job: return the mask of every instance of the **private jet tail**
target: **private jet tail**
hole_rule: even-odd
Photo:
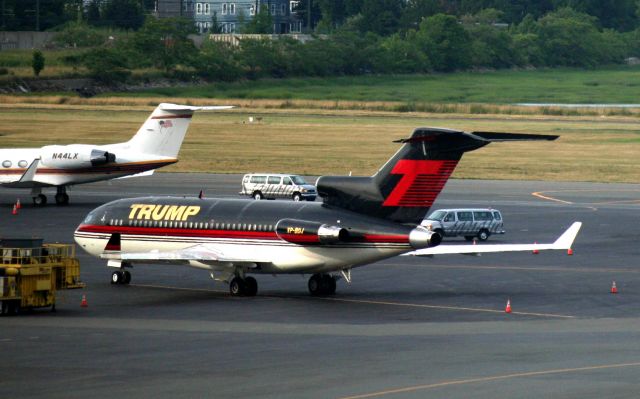
[[[179,151],[192,118],[193,113],[198,110],[216,110],[233,108],[230,106],[192,106],[160,103],[140,128],[133,138],[122,145],[128,149],[144,153],[157,155],[166,157],[177,158]]]
[[[343,208],[359,213],[388,219],[396,222],[418,224],[424,217],[454,170],[463,153],[480,148],[492,142],[503,141],[542,140],[555,140],[557,136],[483,132],[469,133],[447,129],[435,128],[417,128],[410,138],[398,140],[403,145],[395,155],[372,177],[330,176],[321,176],[316,183],[319,194],[326,204]]]

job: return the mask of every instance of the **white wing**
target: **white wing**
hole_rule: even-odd
[[[224,251],[221,246],[210,244],[199,244],[179,250],[173,251],[123,252],[102,255],[106,258],[117,259],[124,261],[137,262],[145,262],[176,264],[183,264],[190,261],[212,262],[251,263],[259,263],[271,262],[258,254],[248,253],[245,247],[240,255],[228,251]]]
[[[474,254],[498,252],[532,251],[536,250],[540,251],[547,250],[566,250],[570,249],[572,244],[575,239],[582,224],[581,222],[574,222],[554,243],[548,244],[499,244],[477,245],[440,245],[435,247],[422,249],[403,254],[402,256],[428,256],[444,254]]]

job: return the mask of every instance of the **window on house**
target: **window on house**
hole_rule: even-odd
[[[229,6],[229,13],[233,15],[235,15],[235,3],[230,3]]]
[[[205,3],[204,6],[204,14],[209,15],[210,13],[210,5],[209,3]]]
[[[271,4],[270,8],[271,14],[272,15],[276,15],[276,4]]]
[[[196,14],[202,14],[202,3],[196,3]]]
[[[250,16],[254,16],[255,14],[255,6],[253,5],[252,4],[249,8],[249,14]]]
[[[223,3],[222,6],[222,15],[226,15],[227,13],[228,7],[227,3]]]
[[[281,11],[280,9],[281,15],[286,15],[286,6],[285,4],[281,4]]]
[[[235,23],[230,23],[229,26],[229,33],[234,33],[235,31]]]
[[[289,2],[290,6],[290,12],[293,13],[296,9],[299,3],[299,1],[291,1]]]

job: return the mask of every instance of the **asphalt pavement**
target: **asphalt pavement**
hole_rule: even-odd
[[[551,242],[574,221],[584,222],[570,256],[563,252],[533,254],[529,253],[439,256],[432,258],[397,257],[353,270],[351,285],[339,280],[336,296],[325,298],[309,297],[306,287],[308,276],[257,276],[260,289],[256,298],[231,298],[225,285],[213,282],[204,270],[167,266],[136,266],[130,286],[110,285],[110,271],[102,260],[78,252],[86,289],[60,292],[56,312],[40,310],[14,317],[0,317],[0,398],[207,397],[272,398],[540,398],[637,398],[640,372],[640,185],[540,182],[452,180],[447,185],[433,208],[490,206],[503,212],[507,234],[490,237],[488,243]],[[0,237],[42,237],[47,242],[71,242],[74,229],[91,209],[117,198],[153,195],[197,196],[201,189],[206,197],[238,197],[241,175],[159,174],[150,177],[126,179],[73,187],[70,206],[31,207],[28,191],[0,189]],[[20,197],[23,206],[18,215],[11,215],[11,206]],[[612,281],[616,281],[619,294],[609,294]],[[89,302],[86,308],[79,307],[83,293]],[[514,312],[503,312],[508,299]]]

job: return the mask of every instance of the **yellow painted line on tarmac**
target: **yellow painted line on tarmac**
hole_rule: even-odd
[[[533,196],[541,199],[546,200],[557,202],[565,204],[573,204],[573,202],[562,200],[549,196],[543,195],[542,192],[534,192],[530,194]]]
[[[490,313],[499,314],[505,314],[504,310],[451,306],[422,304],[395,302],[368,300],[364,300],[329,297],[309,297],[278,295],[258,295],[263,298],[292,299],[310,299],[365,304],[391,306],[446,310]],[[147,288],[178,290],[196,292],[218,293],[223,294],[228,293],[224,291],[205,289],[187,288],[158,285],[136,284],[130,284],[131,286]],[[538,317],[571,319],[576,316],[545,313],[522,312],[512,311],[511,315],[533,316]],[[229,295],[228,298],[237,298]]]
[[[629,363],[609,364],[583,367],[556,369],[537,371],[517,373],[484,377],[445,381],[437,383],[411,386],[350,396],[342,397],[338,399],[361,399],[378,397],[419,391],[452,386],[456,386],[469,384],[490,382],[502,380],[550,375],[567,374],[621,368],[637,367],[640,366],[640,362]]]
[[[364,300],[329,297],[314,297],[314,299],[330,301],[355,303],[379,305],[402,307],[422,308],[444,310],[463,311],[489,313],[500,314],[505,314],[505,310],[500,310],[480,308],[476,308],[452,306],[438,305],[420,304],[370,300]],[[521,312],[512,311],[512,315],[534,316],[539,317],[572,319],[576,316],[545,313]]]

